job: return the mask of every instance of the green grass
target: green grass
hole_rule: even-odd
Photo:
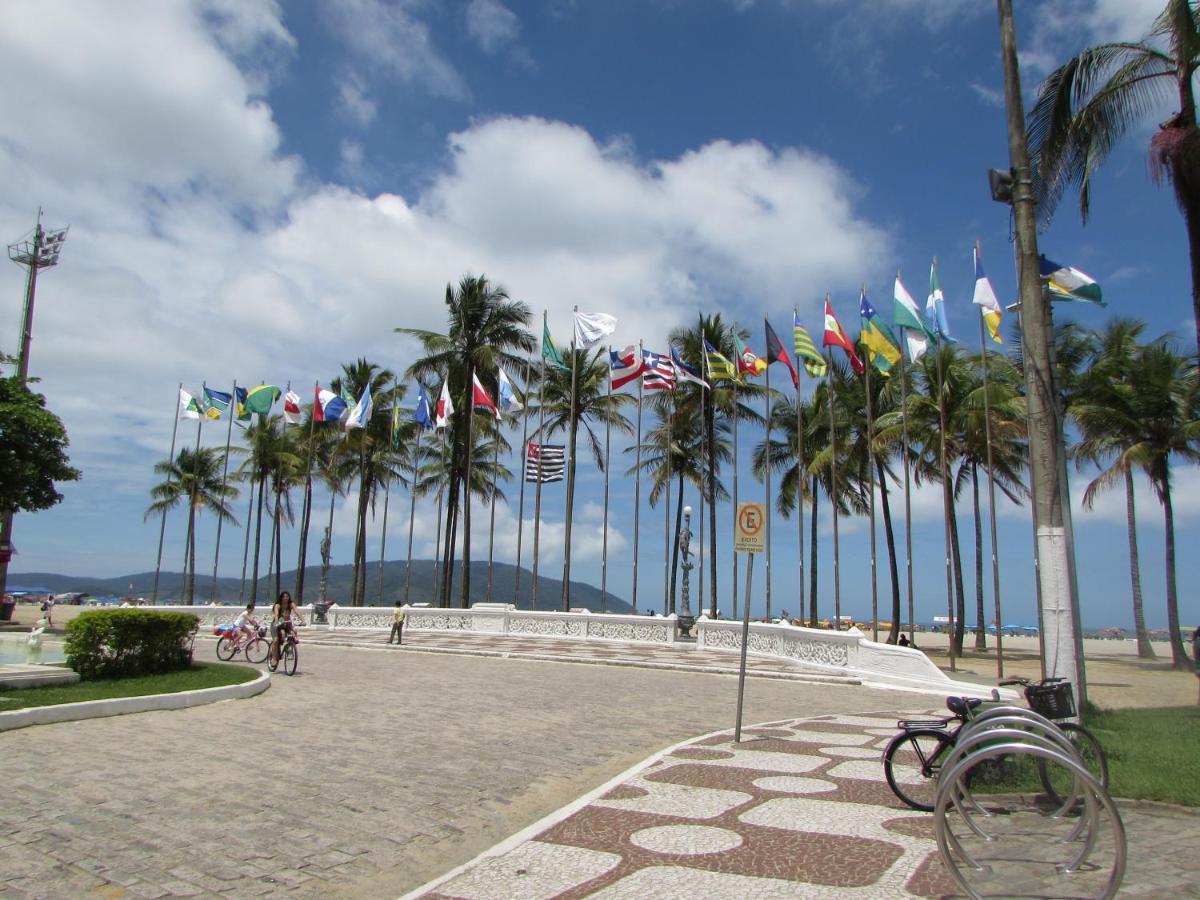
[[[4,711],[87,701],[180,692],[242,683],[252,680],[258,676],[260,670],[246,666],[216,663],[195,663],[187,670],[166,674],[123,679],[109,679],[80,682],[72,685],[56,685],[18,689],[0,689],[0,711]]]
[[[1144,709],[1098,710],[1086,715],[1085,724],[1096,736],[1106,751],[1109,767],[1110,791],[1114,797],[1165,802],[1200,808],[1200,706]]]

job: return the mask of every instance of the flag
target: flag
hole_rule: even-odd
[[[338,422],[346,412],[349,407],[343,398],[329,390],[323,389],[317,386],[315,394],[314,413],[314,420],[320,422]]]
[[[714,378],[721,378],[729,380],[737,380],[737,372],[732,362],[718,351],[705,338],[704,343],[705,354],[710,376]]]
[[[527,452],[525,462],[525,482],[538,483],[562,482],[564,476],[565,458],[565,447],[561,445],[541,445],[531,442],[527,445]]]
[[[983,269],[978,247],[974,249],[975,283],[973,303],[980,307],[980,311],[990,336],[995,343],[1004,343],[1000,334],[1000,326],[1002,318],[1002,310],[994,291]]]
[[[449,388],[448,380],[443,382],[443,386],[436,407],[435,428],[446,428],[449,422],[449,418],[454,412],[454,408],[451,400]]]
[[[391,428],[392,446],[393,450],[400,451],[402,448],[402,432],[401,407],[397,404],[393,404],[392,409],[392,419]]]
[[[758,377],[766,370],[767,363],[761,359],[743,343],[739,336],[735,332],[734,337],[737,353],[737,366],[739,374],[745,374]]]
[[[699,372],[693,367],[683,362],[678,350],[674,345],[670,345],[670,350],[671,360],[674,367],[677,380],[685,382],[695,383],[706,390],[709,386],[706,381],[701,377]]]
[[[222,413],[229,409],[232,402],[232,395],[228,393],[218,391],[205,387],[203,391],[206,410],[206,415],[211,419],[219,419]]]
[[[497,419],[501,419],[501,414],[495,403],[479,380],[477,374],[472,373],[473,381],[473,396],[472,405],[473,409],[483,408],[491,411]]]
[[[882,375],[889,376],[892,366],[900,360],[900,352],[888,325],[878,314],[870,303],[864,289],[860,296],[861,331],[858,339],[867,349],[868,359]]]
[[[248,413],[256,413],[264,416],[269,414],[272,406],[282,393],[278,386],[262,384],[250,389],[246,395],[244,403],[245,409]]]
[[[499,403],[501,411],[515,413],[523,409],[523,404],[517,399],[512,384],[503,370],[498,368],[498,389]]]
[[[854,372],[860,375],[864,373],[865,367],[835,316],[827,298],[825,304],[825,329],[823,341],[823,346],[839,346],[846,352]]]
[[[585,349],[592,347],[601,340],[615,331],[617,320],[614,316],[602,313],[582,313],[576,310],[574,314],[574,334],[576,346]]]
[[[345,421],[344,427],[348,430],[354,428],[365,428],[373,412],[373,403],[369,382],[364,389],[362,396],[351,410]]]
[[[894,289],[894,305],[893,316],[896,326],[901,329],[907,346],[909,361],[916,362],[927,352],[928,342],[934,338],[919,311],[914,299],[903,284],[899,276],[896,277]]]
[[[794,312],[793,325],[793,331],[794,347],[797,359],[802,360],[808,374],[815,378],[823,377],[827,370],[827,363],[815,346],[808,332],[799,322],[798,313]]]
[[[566,371],[570,368],[564,361],[560,353],[556,347],[552,339],[547,325],[544,325],[544,329],[542,347],[542,355],[544,360],[550,365]]]
[[[284,394],[283,415],[285,423],[295,425],[301,424],[302,420],[302,411],[300,406],[301,398],[297,393],[289,391]]]
[[[637,348],[631,345],[620,351],[610,351],[610,374],[613,389],[618,389],[637,378],[644,371],[644,360],[639,356]]]
[[[430,399],[422,382],[418,382],[418,398],[414,414],[414,419],[416,423],[426,430],[432,429],[434,425],[431,415],[430,404]]]
[[[950,335],[945,311],[944,296],[941,288],[935,263],[931,264],[930,277],[930,287],[925,310],[926,318],[933,331],[935,337],[940,341],[948,343],[956,343],[955,339]]]
[[[663,390],[674,391],[676,383],[675,369],[671,359],[667,356],[649,351],[643,351],[644,362],[643,383],[645,390]]]
[[[240,387],[235,387],[236,420],[240,422],[251,420],[251,412],[246,408],[247,393],[247,389]]]
[[[1052,299],[1057,299],[1092,302],[1102,306],[1107,305],[1103,302],[1101,287],[1089,276],[1076,268],[1061,265],[1042,255],[1040,259],[1040,270],[1042,277],[1048,279],[1048,286]]]
[[[765,330],[766,354],[767,365],[777,362],[783,362],[790,373],[794,386],[798,389],[799,379],[797,371],[783,344],[768,322],[764,318]]]
[[[187,391],[181,388],[179,392],[179,406],[178,419],[201,419],[203,410],[200,404],[194,396]]]

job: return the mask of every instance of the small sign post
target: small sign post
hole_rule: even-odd
[[[750,617],[750,599],[754,554],[763,552],[766,545],[764,529],[766,521],[766,512],[764,503],[747,502],[738,504],[735,529],[735,552],[745,552],[750,554],[747,567],[745,598],[743,606],[743,616],[737,704],[735,728],[735,743],[740,743],[743,712],[743,703]]]

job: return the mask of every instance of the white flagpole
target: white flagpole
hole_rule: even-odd
[[[423,430],[423,426],[419,426],[416,431],[414,444],[410,451],[412,455],[412,471],[410,485],[410,520],[408,532],[407,559],[405,577],[405,586],[404,603],[408,606],[410,599],[412,553],[415,519],[415,513],[416,491],[421,457],[420,448],[420,443]]]
[[[234,385],[234,393],[231,397],[230,405],[227,411],[229,418],[227,429],[227,438],[223,463],[221,497],[223,502],[227,485],[227,475],[232,426],[235,412],[233,399],[236,395],[236,379]],[[210,593],[210,603],[215,601],[215,597],[217,581],[223,518],[222,516],[218,516],[218,520],[214,554],[213,578]]]
[[[383,578],[385,558],[387,533],[387,524],[389,507],[391,476],[389,472],[385,485],[385,501],[382,520],[382,527],[380,556],[377,579],[377,601],[382,605],[383,591]],[[398,412],[396,405],[396,389],[394,386],[392,397],[392,420],[389,438],[389,442],[394,442]]]
[[[772,514],[771,491],[771,406],[770,383],[770,368],[769,363],[765,370],[765,397],[764,401],[766,417],[766,455],[765,478],[765,533],[766,539],[765,572],[766,595],[765,615],[767,622],[771,620],[772,579],[771,574],[771,524]],[[764,314],[764,325],[766,325],[766,318]]]
[[[494,540],[496,501],[496,496],[498,484],[498,456],[500,440],[500,427],[501,423],[497,420],[493,426],[493,469],[492,490],[490,514],[488,568],[488,576],[486,596],[487,602],[492,602],[493,586]],[[496,401],[499,404],[499,383],[498,381]]]
[[[674,612],[674,597],[669,588],[671,561],[671,530],[670,525],[671,485],[671,430],[672,422],[671,409],[666,410],[664,458],[666,476],[665,481],[664,526],[664,616]],[[673,406],[673,394],[669,405]]]
[[[635,481],[634,530],[633,565],[632,604],[635,614],[638,606],[638,568],[640,525],[640,487],[641,465],[642,431],[642,404],[644,393],[644,371],[638,375],[638,400]],[[642,341],[639,341],[638,350],[640,364],[644,367],[644,351]]]
[[[871,371],[873,364],[868,347],[864,363],[864,384],[866,404],[869,483],[870,564],[871,586],[872,640],[879,642],[878,616],[877,554],[875,491],[875,475],[873,439],[873,407],[871,383]],[[865,296],[865,283],[862,289]]]
[[[545,348],[543,348],[540,367],[539,410],[539,426],[537,431],[539,447],[535,487],[535,517],[531,597],[531,610],[537,609],[541,508],[543,469],[545,410],[544,398],[546,377],[545,372]],[[547,314],[544,310],[543,321],[543,335],[548,331]],[[528,444],[525,451],[528,455]]]
[[[152,596],[152,603],[157,603],[162,554],[165,532],[166,509],[163,508],[160,524],[160,532]],[[179,382],[173,403],[174,417],[171,443],[168,460],[169,465],[174,463],[174,458],[177,432],[180,415],[180,394],[182,390],[182,382]],[[168,485],[171,480],[170,470],[168,472]]]
[[[577,424],[575,420],[578,366],[578,355],[574,329],[573,327],[571,345],[571,380],[570,417],[568,423],[568,445],[566,503],[564,519],[564,539],[563,572],[561,589],[562,611],[567,612],[570,607],[570,580],[573,509],[576,464]],[[574,313],[578,315],[578,306],[574,306]]]
[[[989,381],[989,355],[985,336],[982,310],[980,310],[979,322],[985,406],[985,436],[989,493],[990,536],[992,557],[994,600],[996,627],[997,678],[1004,678],[1004,668],[1002,640],[1001,595],[997,535],[995,486],[992,452],[990,390]],[[976,256],[980,254],[980,244],[977,240],[975,247]],[[979,627],[986,630],[984,623],[980,622]]]
[[[609,496],[611,457],[611,425],[606,415],[606,427],[604,477],[603,521],[602,558],[601,613],[605,613],[607,609],[607,570],[609,515]],[[608,380],[607,395],[610,407],[612,395],[612,367],[611,346],[607,347]]]
[[[529,399],[529,383],[531,371],[531,360],[527,359],[524,381],[524,394],[525,400],[522,412],[523,430],[520,458],[521,464],[519,496],[519,507],[517,529],[517,550],[514,580],[514,590],[513,603],[519,607],[523,538],[523,530],[525,495],[525,464],[528,445]]]

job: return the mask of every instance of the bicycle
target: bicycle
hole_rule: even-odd
[[[268,656],[267,661],[268,671],[275,672],[281,663],[284,671],[289,677],[295,674],[298,664],[298,641],[294,627],[288,630],[281,643],[278,661]]]
[[[921,811],[932,812],[936,801],[937,783],[943,761],[955,745],[959,731],[982,701],[974,698],[948,697],[945,704],[953,716],[934,719],[899,720],[896,725],[902,731],[890,741],[884,753],[884,773],[891,790],[908,806]],[[951,722],[958,722],[957,726],[951,727]]]
[[[1108,789],[1108,775],[1107,756],[1098,739],[1083,726],[1067,720],[1075,716],[1076,710],[1070,683],[1061,677],[1048,678],[1035,682],[1023,677],[1014,677],[998,682],[1002,686],[1021,685],[1027,702],[1032,710],[1052,721],[1063,733],[1075,749],[1081,763],[1104,788]],[[1041,759],[1038,763],[1039,778],[1048,796],[1057,803],[1063,803],[1074,794],[1074,776],[1062,767]]]
[[[217,644],[216,653],[219,659],[228,662],[240,651],[244,652],[247,662],[254,664],[260,664],[266,659],[269,652],[269,642],[266,638],[266,626],[258,626],[252,636],[243,640],[243,633],[239,630],[231,633],[228,626],[220,626],[222,635]]]

